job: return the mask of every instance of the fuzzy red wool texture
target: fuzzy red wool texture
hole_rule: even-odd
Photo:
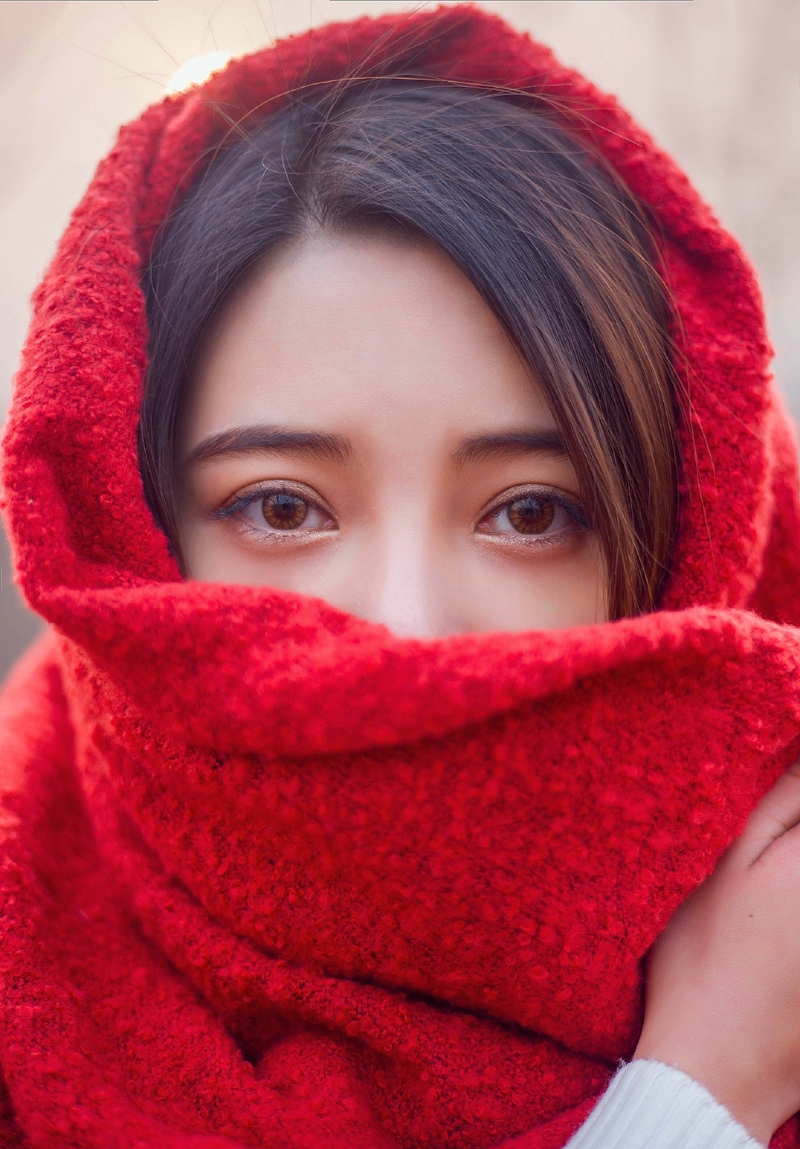
[[[797,753],[800,720],[800,522],[794,438],[772,384],[759,290],[747,261],[677,168],[621,108],[539,45],[484,11],[461,5],[327,26],[234,62],[200,89],[164,100],[124,128],[77,209],[39,290],[4,442],[4,501],[22,588],[51,629],[16,669],[0,701],[0,936],[0,1145],[53,1149],[560,1149],[589,1111],[620,1058],[631,1055],[642,1019],[642,959],[678,904],[711,872],[756,802]],[[135,441],[147,341],[140,278],[156,228],[187,186],[205,150],[243,116],[279,107],[290,88],[352,73],[419,74],[515,90],[557,111],[568,130],[601,150],[657,221],[665,277],[673,294],[683,457],[679,535],[662,608],[649,616],[571,631],[404,640],[315,600],[272,589],[184,582],[144,501]],[[776,1134],[775,1146],[800,1146],[794,1118]]]

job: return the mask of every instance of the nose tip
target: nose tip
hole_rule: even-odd
[[[435,557],[419,546],[394,547],[382,565],[382,571],[374,586],[372,620],[385,625],[395,636],[403,638],[433,638],[450,632],[441,577],[436,569]]]
[[[430,638],[446,633],[443,620],[436,618],[426,595],[418,592],[418,588],[409,586],[400,587],[394,586],[383,588],[376,606],[374,621],[382,623],[398,638]]]
[[[429,619],[420,614],[404,613],[395,613],[379,620],[390,630],[395,637],[402,638],[433,638],[441,636],[448,632],[442,627],[438,626]]]

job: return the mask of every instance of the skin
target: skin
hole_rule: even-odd
[[[202,350],[183,438],[184,466],[180,534],[189,576],[203,580],[274,586],[316,596],[403,636],[430,637],[470,631],[553,629],[605,620],[605,579],[599,542],[583,519],[577,479],[543,395],[494,316],[465,275],[434,245],[375,232],[315,236],[268,259],[229,303]],[[288,507],[315,507],[297,529],[274,529],[263,516],[265,493],[288,492]],[[275,433],[333,436],[332,442],[278,442]],[[553,520],[545,530],[526,534],[515,527],[506,508],[512,499],[511,515],[528,527]],[[260,496],[227,516],[222,512],[256,489]],[[237,428],[241,433],[238,447],[227,438]]]
[[[645,1023],[635,1055],[673,1065],[704,1085],[756,1139],[767,1145],[774,1131],[800,1108],[800,936],[797,909],[800,904],[800,765],[797,761],[762,800],[749,819],[744,832],[723,857],[712,877],[681,906],[648,956]]]
[[[202,349],[182,437],[180,535],[189,578],[280,587],[318,597],[406,636],[428,637],[471,631],[550,629],[599,622],[607,619],[604,564],[597,537],[581,516],[579,484],[543,395],[474,286],[435,246],[373,231],[368,234],[317,234],[266,260],[226,305]],[[764,799],[712,878],[682,906],[649,957],[645,1024],[635,1055],[673,1064],[703,1084],[762,1142],[800,1106],[800,875],[800,767],[795,766]]]

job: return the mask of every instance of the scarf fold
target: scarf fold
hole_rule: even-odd
[[[619,106],[541,47],[485,11],[460,5],[328,26],[233,62],[200,89],[163,100],[122,131],[75,213],[39,290],[4,441],[5,508],[23,592],[51,629],[18,666],[0,700],[0,834],[0,1145],[56,1149],[560,1149],[586,1116],[620,1058],[632,1054],[642,1019],[642,958],[677,906],[710,872],[753,806],[800,749],[800,513],[794,435],[771,383],[760,296],[750,265],[673,163]],[[675,299],[683,460],[679,533],[661,610],[645,617],[572,630],[405,640],[314,599],[266,588],[184,582],[145,504],[137,463],[136,432],[147,341],[140,278],[157,226],[233,121],[270,114],[297,85],[327,82],[353,73],[431,76],[516,90],[557,111],[565,127],[603,152],[655,220],[664,274]],[[800,1147],[794,1118],[773,1143]]]

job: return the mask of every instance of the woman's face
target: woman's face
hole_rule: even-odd
[[[317,234],[269,258],[227,304],[201,353],[182,438],[180,535],[189,576],[198,580],[278,587],[317,597],[358,616],[384,624],[397,635],[429,637],[456,633],[562,628],[606,619],[605,571],[598,539],[583,515],[577,479],[545,399],[495,317],[466,276],[436,246],[377,231]]]

